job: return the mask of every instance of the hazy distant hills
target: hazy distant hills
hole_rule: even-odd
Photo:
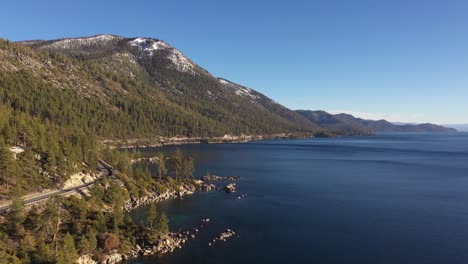
[[[448,124],[443,126],[451,128],[453,128],[459,131],[468,132],[468,124]]]
[[[360,119],[346,114],[334,115],[321,111],[293,111],[252,89],[222,78],[216,78],[178,50],[162,40],[151,38],[130,38],[112,35],[100,35],[90,37],[26,41],[14,43],[0,39],[0,101],[2,105],[40,118],[58,126],[79,127],[105,138],[149,138],[159,136],[192,136],[206,137],[243,134],[250,135],[284,133],[291,133],[315,135],[367,135],[377,131],[453,131],[436,125],[429,124],[397,126],[386,121],[373,121]]]
[[[358,134],[362,131],[379,132],[456,132],[455,129],[433,124],[426,123],[424,124],[402,124],[400,125],[389,122],[385,120],[376,120],[378,121],[361,119],[348,114],[339,114],[333,115],[323,111],[297,110],[297,112],[320,126],[333,131],[346,131],[350,134]]]

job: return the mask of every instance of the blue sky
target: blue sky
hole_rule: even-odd
[[[386,118],[392,121],[450,123],[468,123],[468,1],[400,0],[287,1],[216,1],[212,0],[184,1],[169,0],[137,1],[46,1],[2,1],[0,11],[0,37],[12,40],[41,39],[82,36],[108,33],[126,36],[148,36],[162,39],[174,46],[213,74],[256,89],[292,109],[321,109],[333,112],[346,112],[369,118]]]

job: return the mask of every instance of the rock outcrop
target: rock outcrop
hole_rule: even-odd
[[[130,252],[124,256],[125,259],[129,259],[136,258],[140,256],[147,256],[152,255],[163,254],[172,252],[177,249],[180,248],[191,239],[194,239],[199,231],[209,223],[209,219],[202,219],[201,224],[198,226],[191,229],[192,230],[177,232],[172,232],[168,234],[163,236],[155,243],[149,243],[147,240],[144,244],[144,246],[138,245],[133,246]]]
[[[101,264],[116,264],[122,262],[124,259],[123,255],[118,253],[114,253],[110,255],[109,255],[106,260],[101,261]]]
[[[93,258],[89,255],[82,255],[84,256],[80,256],[80,257],[77,261],[76,260],[77,264],[98,264],[98,262],[92,259]]]
[[[223,241],[223,242],[227,241],[227,239],[235,235],[236,234],[235,231],[234,231],[230,229],[226,229],[226,230],[216,237],[217,238],[212,239],[212,242],[211,242],[207,245],[211,246],[215,244],[216,242]]]
[[[236,191],[236,184],[234,183],[233,183],[226,185],[224,188],[225,192],[230,193],[232,193]]]
[[[79,186],[81,186],[95,181],[99,178],[97,177],[99,176],[88,173],[86,173],[86,174],[81,172],[71,175],[70,177],[64,184],[63,189],[69,189]]]
[[[213,184],[202,184],[201,187],[201,191],[207,192],[211,191],[216,190],[216,186]]]
[[[157,157],[148,157],[146,158],[139,158],[131,160],[132,165],[133,164],[138,163],[155,163],[160,159]]]
[[[162,193],[158,192],[149,192],[146,196],[138,198],[131,197],[131,199],[124,206],[124,211],[130,211],[138,207],[165,200],[172,199],[179,199],[186,195],[193,194],[197,189],[197,185],[193,184],[185,184],[179,186],[178,190],[170,189]]]
[[[232,181],[236,181],[240,178],[239,177],[235,176],[230,176],[226,177],[213,175],[206,175],[202,177],[202,181]]]

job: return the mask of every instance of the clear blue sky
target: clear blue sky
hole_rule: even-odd
[[[258,90],[288,107],[295,109],[320,109],[336,112],[344,111],[371,118],[385,117],[393,121],[451,123],[468,123],[468,0],[387,0],[269,1],[242,0],[228,1],[201,0],[181,1],[103,1],[99,0],[69,1],[28,1],[17,0],[0,3],[0,37],[12,40],[47,39],[108,33],[126,36],[148,36],[162,39],[174,46],[212,73]]]

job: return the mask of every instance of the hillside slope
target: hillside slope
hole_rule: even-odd
[[[306,118],[315,123],[335,134],[353,135],[357,136],[362,135],[369,135],[373,133],[373,130],[365,126],[358,123],[341,118],[335,115],[330,114],[324,111],[298,110],[297,112]]]
[[[0,42],[0,86],[5,90],[0,99],[5,104],[60,125],[75,126],[83,126],[102,137],[111,138],[152,138],[160,136],[189,136],[210,137],[214,136],[250,134],[300,133],[314,134],[322,131],[319,127],[297,113],[282,106],[261,94],[249,89],[252,94],[247,96],[239,91],[246,88],[223,79],[217,79],[179,51],[163,41],[151,38],[127,38],[110,35],[101,35],[91,37],[15,43],[4,41]],[[57,107],[48,110],[47,102],[57,102]]]
[[[297,112],[325,129],[334,130],[344,130],[349,131],[350,134],[357,134],[352,131],[368,131],[369,133],[378,132],[456,132],[455,129],[429,123],[421,124],[409,124],[399,125],[391,123],[385,120],[377,120],[377,121],[358,118],[348,114],[339,114],[333,115],[323,111],[297,110]]]

